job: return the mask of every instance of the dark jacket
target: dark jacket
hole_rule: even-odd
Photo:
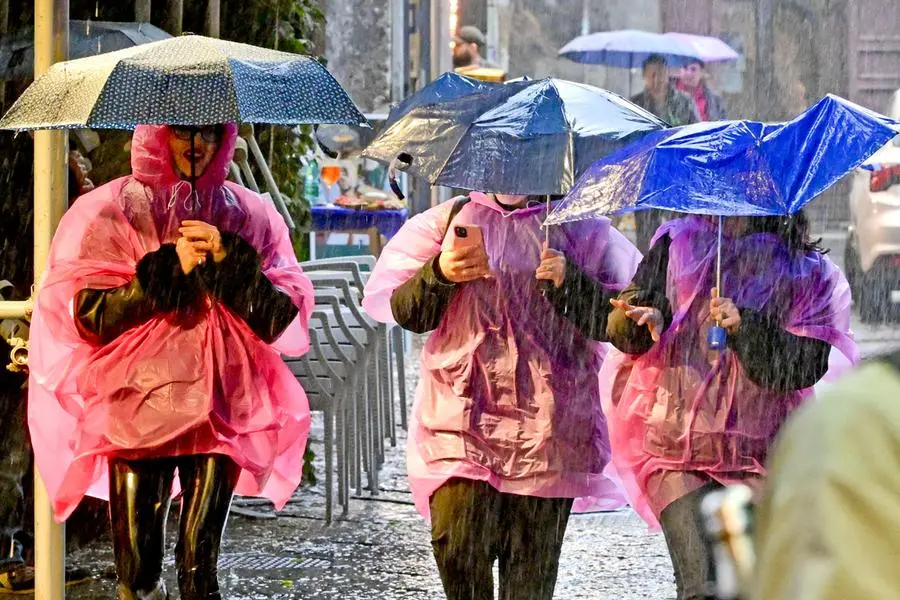
[[[762,312],[740,307],[742,324],[736,334],[728,336],[728,347],[734,352],[749,378],[760,387],[780,392],[810,388],[823,377],[827,370],[831,345],[821,340],[793,335],[782,329],[775,319]],[[639,266],[632,284],[618,297],[633,305],[654,307],[662,311],[666,329],[670,326],[673,316],[667,294],[668,264],[670,239],[667,235],[656,243]],[[609,342],[625,353],[642,354],[648,351],[654,344],[647,327],[639,326],[617,309],[608,318],[607,335]]]
[[[262,271],[259,255],[253,247],[239,236],[222,232],[222,241],[228,255],[219,265],[210,259],[187,275],[183,273],[174,244],[164,244],[157,250],[147,254],[138,262],[136,275],[129,283],[112,289],[85,289],[76,294],[75,305],[76,324],[83,337],[107,344],[126,331],[147,321],[156,314],[176,312],[185,317],[198,308],[201,300],[208,293],[225,304],[253,330],[263,341],[272,342],[286,329],[298,312],[291,299],[272,284]]]
[[[650,95],[645,91],[632,97],[631,102],[650,112],[672,126],[681,126],[700,122],[693,100],[670,85],[666,102],[662,110],[658,110]]]

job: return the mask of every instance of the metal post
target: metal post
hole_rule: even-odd
[[[40,285],[48,261],[51,239],[66,207],[68,196],[67,131],[35,131],[34,142],[34,273],[36,285]],[[65,543],[64,526],[55,522],[50,498],[36,467],[34,485],[36,600],[63,600],[65,593],[64,573],[65,557]],[[36,78],[48,70],[53,63],[66,60],[69,49],[69,0],[35,0],[35,42],[34,61]]]
[[[398,103],[405,98],[408,80],[408,67],[409,63],[408,50],[408,26],[409,0],[391,0],[391,103]]]
[[[220,17],[221,13],[220,6],[220,0],[208,0],[207,5],[205,28],[205,34],[209,37],[216,38],[220,38]]]
[[[135,14],[135,21],[139,23],[151,23],[151,0],[135,0],[134,10]]]
[[[487,13],[486,18],[487,22],[486,33],[487,44],[486,53],[486,57],[488,61],[496,65],[500,64],[501,60],[500,51],[500,23],[498,3],[497,0],[487,0]]]
[[[183,31],[183,0],[168,0],[167,5],[167,11],[165,28],[167,32],[173,36],[180,36]]]
[[[756,69],[755,74],[756,104],[757,116],[762,120],[768,120],[775,116],[777,94],[774,88],[774,11],[773,0],[758,0],[756,7]]]

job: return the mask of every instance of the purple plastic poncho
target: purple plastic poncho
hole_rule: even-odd
[[[810,395],[811,389],[783,394],[760,388],[748,378],[732,350],[709,352],[706,341],[709,319],[710,290],[715,283],[717,225],[699,216],[671,221],[661,227],[653,241],[669,234],[668,293],[674,321],[648,353],[633,358],[615,350],[604,362],[602,375],[604,410],[608,418],[614,465],[636,510],[655,530],[659,514],[668,504],[712,479],[726,485],[737,482],[759,485],[764,477],[768,450],[785,419]],[[851,299],[849,286],[841,271],[824,255],[814,252],[794,254],[776,234],[755,234],[733,239],[724,238],[722,295],[732,299],[737,306],[756,310],[781,308],[784,329],[791,334],[823,340],[854,364],[858,359],[858,351],[850,330]]]
[[[85,494],[108,498],[108,457],[136,459],[192,454],[225,454],[243,468],[235,492],[244,495],[263,495],[282,507],[302,479],[302,456],[311,418],[305,393],[279,354],[302,355],[309,347],[307,323],[313,307],[313,287],[296,260],[285,223],[270,204],[247,188],[225,181],[237,138],[237,126],[228,123],[217,153],[196,183],[196,196],[176,173],[167,144],[170,129],[162,126],[138,126],[131,148],[132,175],[111,182],[80,198],[64,216],[52,244],[47,275],[39,294],[32,324],[28,416],[36,463],[60,521],[68,517]],[[121,286],[134,278],[137,263],[145,254],[179,238],[178,227],[184,219],[199,219],[241,236],[258,251],[265,276],[292,298],[300,313],[273,345],[267,345],[222,303],[209,299],[190,321],[172,314],[158,314],[102,346],[81,337],[72,314],[75,294],[86,288],[100,289]]]
[[[487,481],[500,492],[547,497],[590,498],[594,506],[621,505],[623,498],[616,485],[602,474],[609,459],[608,435],[600,403],[598,376],[606,346],[587,339],[550,305],[538,288],[534,273],[540,262],[544,234],[541,225],[546,209],[541,206],[507,212],[485,194],[470,193],[470,201],[455,218],[453,223],[481,226],[494,277],[459,285],[440,324],[428,339],[421,360],[421,376],[411,419],[408,449],[408,476],[417,508],[428,518],[430,495],[448,479],[456,477]],[[387,245],[365,289],[364,308],[380,322],[394,322],[389,302],[394,290],[408,280],[441,249],[452,201],[412,218]],[[617,292],[629,283],[641,255],[606,219],[569,223],[552,229],[549,243],[596,281]]]

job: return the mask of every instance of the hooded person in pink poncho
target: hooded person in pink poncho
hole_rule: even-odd
[[[555,585],[561,545],[574,497],[619,501],[617,487],[602,474],[610,456],[605,421],[600,405],[598,374],[602,362],[609,301],[629,282],[639,259],[639,252],[605,219],[573,223],[551,228],[547,247],[541,227],[547,201],[472,192],[467,198],[445,203],[411,219],[386,246],[366,286],[363,305],[372,317],[418,332],[433,331],[422,354],[420,382],[410,424],[408,475],[417,508],[432,521],[432,545],[447,597],[451,600],[493,598],[492,563],[499,559],[500,599],[550,600]],[[459,251],[446,231],[464,225],[480,226],[485,243]]]
[[[245,188],[225,181],[238,130],[234,123],[193,129],[159,126],[138,126],[132,144],[132,175],[114,181],[80,198],[62,219],[52,246],[48,272],[37,301],[31,332],[29,421],[37,466],[47,486],[58,519],[67,518],[85,494],[109,499],[120,600],[167,598],[161,575],[165,524],[174,483],[183,493],[176,557],[182,600],[219,598],[216,568],[219,545],[233,494],[264,495],[281,507],[300,482],[304,448],[309,426],[309,410],[303,391],[279,354],[300,355],[308,349],[307,321],[312,308],[312,286],[295,260],[285,224],[269,204]]]
[[[850,292],[845,277],[809,238],[806,217],[801,213],[792,217],[726,218],[722,273],[723,297],[711,296],[716,274],[717,224],[711,219],[689,216],[661,226],[631,285],[614,304],[617,310],[609,317],[609,341],[621,351],[611,353],[603,367],[604,411],[608,419],[614,464],[637,511],[654,527],[661,524],[673,563],[679,600],[710,599],[711,555],[697,515],[700,498],[712,489],[738,482],[759,488],[764,478],[767,454],[782,424],[827,373],[830,359],[839,364],[833,349],[842,354],[846,363],[855,363],[859,356],[850,331]],[[717,320],[728,332],[727,348],[719,352],[707,348],[707,329]]]

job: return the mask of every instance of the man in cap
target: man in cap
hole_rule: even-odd
[[[482,57],[482,51],[486,44],[486,39],[483,33],[475,26],[468,25],[462,27],[453,39],[453,65],[456,72],[463,74],[467,71],[482,68],[496,68],[496,66],[489,63]]]

